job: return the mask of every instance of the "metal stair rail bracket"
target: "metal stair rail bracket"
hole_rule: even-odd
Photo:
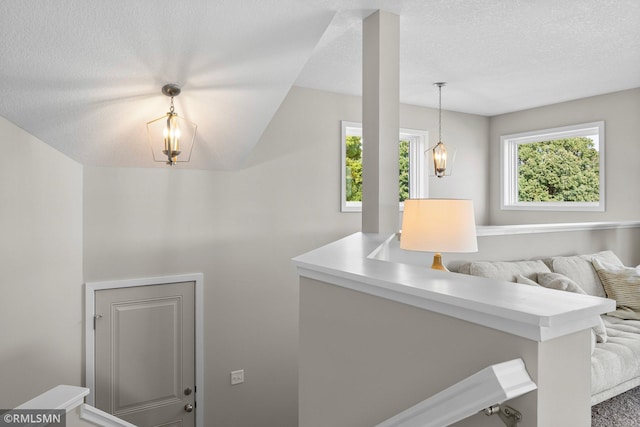
[[[485,415],[489,416],[497,414],[499,417],[507,427],[516,427],[518,423],[522,420],[522,414],[518,411],[509,406],[505,405],[494,405],[487,408],[483,411]]]

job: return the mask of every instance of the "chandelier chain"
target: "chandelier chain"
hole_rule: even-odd
[[[173,114],[174,112],[174,98],[172,95],[170,102],[170,113]]]

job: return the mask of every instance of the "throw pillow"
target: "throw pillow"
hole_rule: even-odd
[[[624,265],[612,251],[603,251],[601,252],[586,255],[566,256],[562,256],[554,257],[545,261],[553,272],[563,274],[579,284],[581,289],[590,295],[602,297],[606,297],[601,280],[595,271],[591,261],[596,259],[620,266]]]
[[[521,274],[516,277],[516,283],[539,287],[541,286],[535,281]]]
[[[588,295],[580,286],[571,279],[559,273],[554,273],[540,272],[538,275],[538,282],[541,286],[552,289],[569,292],[586,295]],[[607,335],[606,328],[602,319],[599,315],[598,318],[598,324],[592,328],[595,333],[597,342],[604,343],[607,341]]]
[[[636,267],[632,267],[618,266],[595,259],[592,261],[595,269],[601,279],[608,297],[616,300],[616,306],[624,310],[640,313],[640,268]]]
[[[554,273],[540,272],[538,275],[538,283],[542,286],[548,288],[564,291],[581,294],[587,294],[577,283],[568,277],[562,274],[558,273]]]
[[[521,274],[527,277],[532,277],[537,271],[552,271],[540,260],[534,260],[530,261],[476,261],[471,263],[469,267],[469,272],[471,275],[484,277],[511,282],[516,281],[516,277]]]

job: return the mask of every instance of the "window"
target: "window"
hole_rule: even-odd
[[[346,212],[359,212],[362,208],[362,154],[363,150],[362,127],[360,123],[343,121],[341,141],[342,172],[341,211]],[[408,198],[415,198],[424,197],[425,189],[423,174],[424,166],[424,158],[423,154],[427,138],[427,131],[400,129],[399,140],[399,203],[402,210],[404,200]]]
[[[604,121],[503,136],[501,138],[501,147],[502,167],[501,176],[502,194],[501,205],[502,209],[513,210],[604,211]]]

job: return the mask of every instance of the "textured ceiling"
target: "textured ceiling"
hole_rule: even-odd
[[[443,91],[443,108],[484,115],[497,114],[640,86],[640,0],[257,0],[177,1],[157,0],[24,0],[3,2],[0,17],[0,114],[83,165],[166,167],[152,162],[145,132],[145,124],[168,110],[168,98],[159,92],[164,83],[177,83],[184,89],[175,102],[177,112],[198,124],[198,139],[188,168],[209,169],[235,169],[241,167],[292,85],[351,94],[361,94],[362,19],[379,8],[401,16],[401,102],[435,107],[438,99],[434,81],[449,82]]]

